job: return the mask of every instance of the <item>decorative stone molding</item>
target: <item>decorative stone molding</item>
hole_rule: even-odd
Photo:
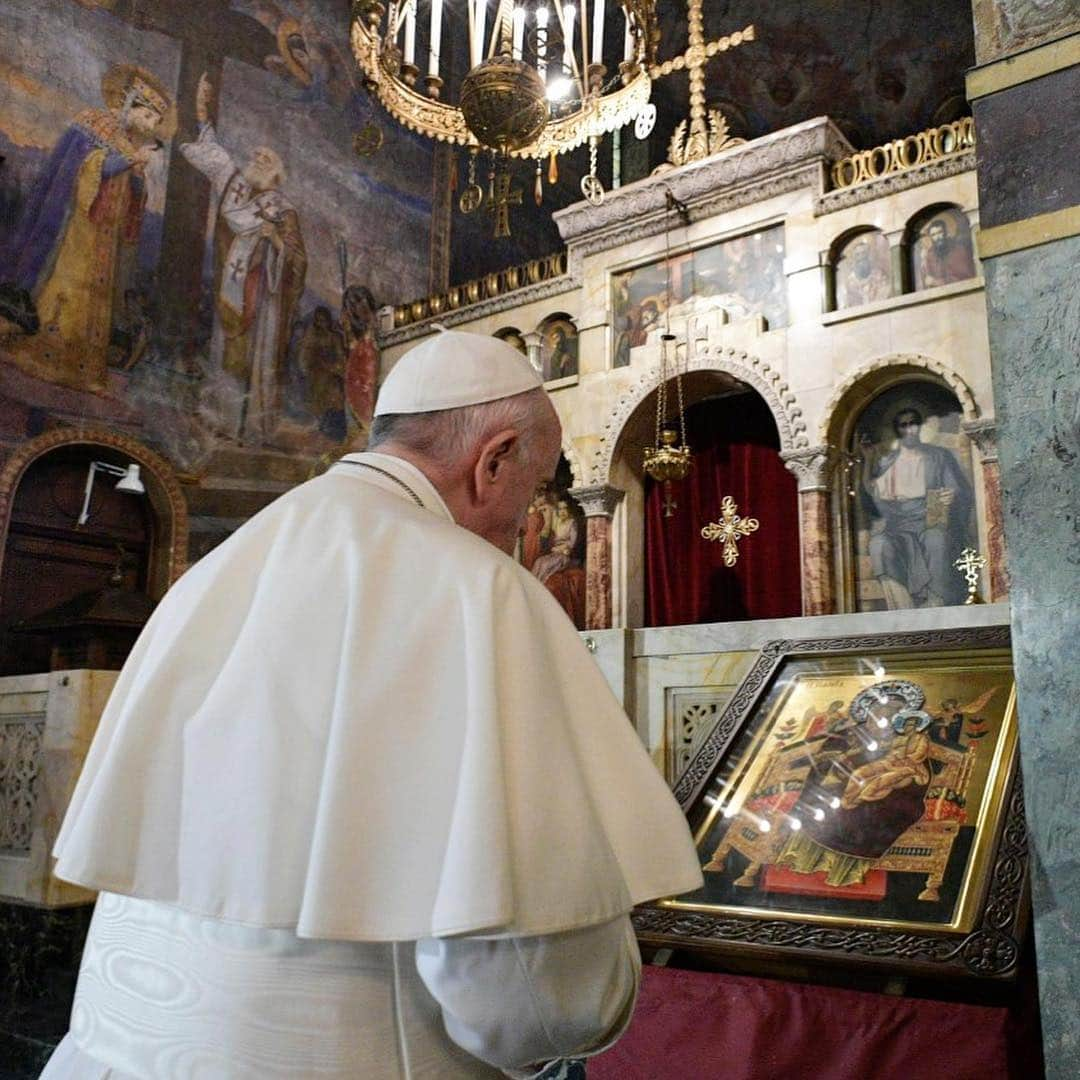
[[[824,444],[806,449],[782,452],[780,456],[788,470],[797,477],[799,492],[814,491],[831,491],[833,475],[838,459],[835,448]]]
[[[981,459],[984,463],[996,462],[998,458],[997,423],[995,418],[983,418],[972,421],[964,421],[961,425],[962,430],[978,448]]]
[[[151,577],[155,596],[159,598],[187,567],[189,520],[187,503],[171,466],[167,460],[135,439],[106,429],[61,427],[47,432],[27,442],[11,455],[0,470],[0,569],[2,564],[13,500],[20,481],[30,465],[44,454],[64,445],[98,445],[118,450],[140,465],[148,495],[156,506],[161,531],[155,547],[160,544],[164,550],[151,556]]]
[[[607,484],[594,484],[580,487],[571,488],[569,494],[575,498],[581,506],[586,517],[611,517],[618,505],[624,497],[624,491]]]
[[[726,374],[751,387],[766,401],[777,425],[782,451],[794,451],[808,448],[806,426],[796,397],[780,374],[758,357],[736,349],[717,345],[698,350],[686,363],[683,372],[710,371]],[[608,484],[616,447],[626,423],[648,395],[656,389],[660,375],[660,367],[658,359],[635,380],[621,395],[604,427],[592,464],[592,484]]]
[[[824,164],[817,164],[797,171],[758,181],[752,181],[707,194],[687,208],[690,223],[722,214],[781,195],[807,188],[819,190],[822,184]],[[674,223],[666,205],[660,210],[652,209],[653,199],[647,199],[639,217],[630,217],[595,234],[571,243],[571,261],[612,249],[626,243],[661,234]]]
[[[828,442],[836,420],[852,392],[870,376],[894,368],[920,369],[935,376],[946,384],[958,398],[965,421],[975,421],[979,416],[979,409],[972,392],[965,381],[953,370],[940,362],[920,354],[895,354],[879,358],[856,369],[837,385],[824,409],[819,427],[819,441],[824,444]]]
[[[809,185],[818,193],[824,192],[828,165],[852,152],[852,147],[828,118],[816,118],[660,175],[644,179],[607,193],[599,207],[581,201],[553,215],[566,244],[590,253],[614,247],[631,237],[637,239],[663,231],[670,216],[667,203],[668,191],[688,207],[691,220],[707,217],[745,202],[750,202]]]
[[[438,314],[390,331],[379,336],[380,347],[387,348],[403,344],[431,334],[435,323],[449,328],[459,324],[476,320],[543,299],[573,291],[581,286],[580,259],[576,263],[570,258],[566,274],[551,278],[450,310],[445,310]]]
[[[569,439],[564,438],[562,442],[561,451],[562,455],[566,460],[569,465],[571,473],[572,483],[576,485],[582,485],[585,479],[584,470],[577,452],[572,443]]]
[[[965,172],[972,171],[976,168],[976,153],[972,151],[954,157],[938,160],[902,173],[896,173],[857,187],[824,192],[815,197],[814,216],[821,216]]]

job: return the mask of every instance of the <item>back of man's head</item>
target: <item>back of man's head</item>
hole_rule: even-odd
[[[526,451],[535,431],[552,413],[542,389],[542,377],[519,352],[496,337],[443,330],[402,355],[380,387],[368,449],[395,446],[419,455],[441,470],[467,459],[473,450],[487,438],[504,429],[516,429],[522,436],[520,449]]]
[[[536,484],[553,476],[560,445],[559,421],[545,392],[539,374],[513,347],[494,337],[445,331],[406,353],[389,373],[379,393],[368,449],[404,458],[422,470],[438,490],[456,522],[506,551],[511,550]]]
[[[505,429],[516,429],[520,434],[519,452],[529,454],[535,450],[538,430],[550,415],[551,409],[543,389],[535,389],[489,402],[421,413],[391,413],[374,417],[367,449],[374,451],[395,447],[407,449],[441,471],[467,463],[477,448],[493,435]]]

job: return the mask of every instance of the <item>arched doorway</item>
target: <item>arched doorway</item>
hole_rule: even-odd
[[[26,443],[0,471],[0,675],[46,672],[52,667],[119,667],[140,625],[186,563],[187,515],[185,500],[167,462],[134,440],[114,433],[57,429]],[[116,490],[117,477],[95,471],[87,520],[79,525],[90,465],[96,461],[122,469],[133,463],[140,465],[144,495]],[[62,632],[64,648],[57,650],[58,627]]]
[[[687,440],[693,451],[694,464],[688,477],[676,485],[677,510],[666,517],[663,486],[647,478],[644,490],[644,593],[646,625],[661,626],[786,617],[801,614],[801,586],[797,484],[781,459],[779,434],[769,406],[755,391],[742,387],[722,391],[704,384],[708,376],[692,375],[685,381],[698,383],[698,400],[686,409]],[[723,542],[710,542],[700,535],[704,525],[721,520],[725,496],[733,499],[739,517],[757,519],[758,529],[737,542],[734,564],[726,565]]]

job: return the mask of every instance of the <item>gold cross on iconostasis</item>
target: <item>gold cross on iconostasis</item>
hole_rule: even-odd
[[[706,109],[705,72],[708,60],[718,53],[755,40],[755,29],[753,25],[710,42],[705,41],[703,22],[703,0],[688,0],[689,45],[685,52],[650,69],[650,76],[654,80],[685,69],[689,76],[690,103],[689,132],[687,136],[685,119],[677,126],[669,147],[669,164],[679,166],[703,159],[726,148],[746,142],[728,135],[727,122],[719,111]]]
[[[516,206],[522,204],[523,192],[520,188],[511,189],[512,177],[508,170],[500,173],[493,179],[491,197],[488,203],[488,210],[495,216],[495,230],[493,235],[497,238],[511,236],[509,222],[509,209],[512,205]]]
[[[967,584],[968,594],[964,604],[977,604],[982,602],[981,598],[978,593],[980,571],[987,563],[987,559],[972,548],[965,548],[954,562],[953,566],[964,575]]]
[[[758,530],[760,522],[756,519],[740,517],[737,512],[737,506],[731,496],[724,496],[721,504],[722,512],[720,521],[711,523],[702,528],[701,534],[704,539],[711,541],[723,541],[723,561],[725,566],[733,568],[740,553],[736,541]]]

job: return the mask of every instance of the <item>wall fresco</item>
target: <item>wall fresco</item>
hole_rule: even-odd
[[[858,611],[940,606],[963,603],[966,591],[963,577],[952,565],[964,547],[978,545],[974,514],[973,475],[970,440],[960,429],[962,414],[955,396],[935,383],[912,381],[887,389],[866,406],[855,425],[851,447],[855,592]]]
[[[368,423],[378,375],[375,308],[425,291],[431,209],[430,148],[412,134],[387,130],[388,146],[373,156],[357,156],[352,137],[368,125],[386,126],[362,93],[347,49],[346,20],[330,0],[212,2],[9,0],[0,47],[0,372],[6,395],[22,407],[13,414],[28,435],[50,415],[88,415],[146,436],[182,470],[196,474],[223,448],[321,454],[360,435]]]
[[[614,331],[613,367],[621,367],[630,363],[630,350],[647,342],[651,333],[662,331],[670,297],[670,318],[674,326],[702,308],[723,308],[732,321],[760,314],[765,317],[767,330],[787,326],[787,300],[783,270],[784,233],[781,225],[674,256],[669,263],[662,261],[612,275],[612,315]]]

